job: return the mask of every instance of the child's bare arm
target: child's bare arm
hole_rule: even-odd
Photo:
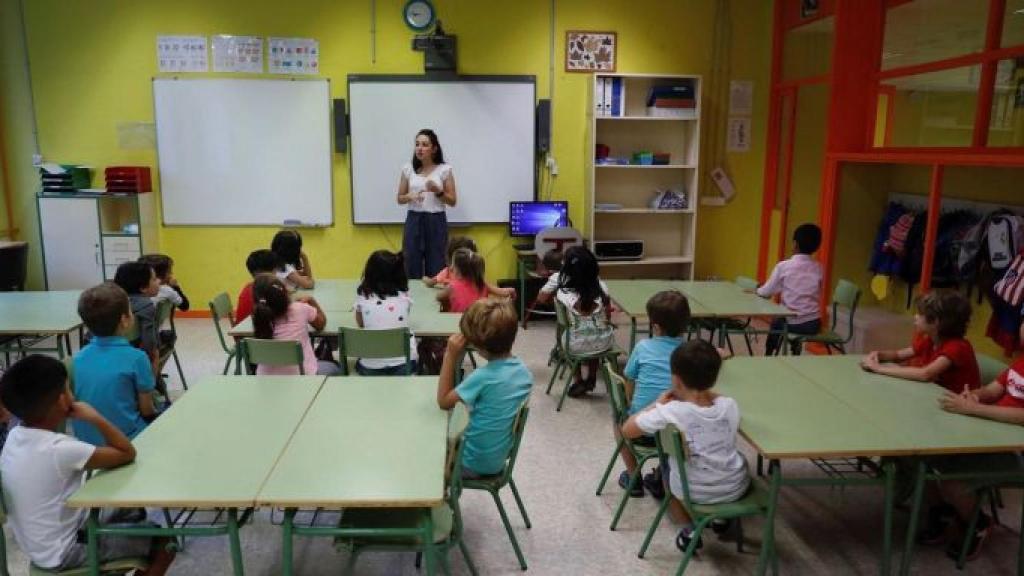
[[[308,323],[318,332],[323,331],[326,326],[327,320],[325,314],[316,300],[311,296],[304,296],[297,299],[297,301],[306,303],[314,308],[316,312],[316,317]]]
[[[362,314],[360,309],[357,307],[354,312],[355,318],[356,323],[359,328],[364,328],[364,323]]]
[[[504,298],[514,298],[516,293],[514,288],[500,288],[487,282],[486,287],[489,295]]]
[[[941,406],[945,411],[994,420],[1010,424],[1024,425],[1024,409],[986,404],[978,402],[976,398],[968,394],[954,394],[948,391],[938,400]]]
[[[92,406],[83,402],[74,402],[68,417],[91,424],[101,433],[107,446],[97,447],[85,465],[85,469],[108,469],[132,462],[135,458],[136,452],[134,447],[126,436],[98,413]]]
[[[437,396],[438,406],[443,410],[448,410],[455,406],[461,399],[455,389],[455,373],[458,368],[457,364],[466,345],[466,340],[460,332],[449,337],[443,360],[438,383]]]
[[[941,374],[953,367],[952,361],[948,358],[944,356],[940,356],[926,366],[921,367],[901,366],[889,364],[871,363],[864,363],[863,365],[866,370],[880,374],[905,379],[926,382],[935,382]]]
[[[152,391],[142,392],[137,393],[137,398],[139,411],[142,416],[147,417],[154,416],[156,413],[155,405]]]
[[[436,295],[437,301],[445,305],[447,305],[450,301],[451,292],[451,288],[446,286],[438,291]]]
[[[439,283],[432,277],[428,276],[423,276],[422,279],[423,284],[428,287],[433,287]]]
[[[288,276],[288,280],[303,289],[311,289],[315,286],[315,282],[312,277],[305,276],[296,271],[292,271]]]
[[[987,404],[990,404],[995,402],[1001,398],[1005,392],[1005,387],[997,380],[995,380],[972,392],[979,402]]]

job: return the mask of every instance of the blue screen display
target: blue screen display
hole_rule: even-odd
[[[518,237],[535,235],[545,228],[554,227],[563,227],[568,226],[568,203],[564,201],[538,201],[536,202],[510,202],[510,216],[509,223],[511,236]]]

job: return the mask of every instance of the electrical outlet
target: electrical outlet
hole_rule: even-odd
[[[558,166],[556,161],[553,156],[549,154],[546,159],[546,166],[552,176],[558,176]]]
[[[32,162],[34,167],[38,167],[42,165],[43,161],[43,157],[42,155],[37,153],[38,154],[33,154],[32,158]]]

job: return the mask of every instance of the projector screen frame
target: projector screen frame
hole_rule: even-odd
[[[403,225],[403,221],[375,222],[357,222],[356,218],[354,173],[355,167],[351,156],[354,145],[352,131],[352,102],[351,87],[354,82],[364,83],[490,83],[531,84],[533,93],[533,132],[531,151],[534,157],[532,173],[533,186],[530,200],[537,201],[538,188],[536,115],[537,97],[537,77],[533,75],[445,75],[385,74],[349,74],[346,83],[346,97],[348,108],[348,144],[349,156],[350,220],[353,226]],[[458,221],[448,220],[448,226],[466,226],[477,225],[508,224],[508,220],[478,221]]]

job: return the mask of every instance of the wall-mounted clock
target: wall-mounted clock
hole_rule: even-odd
[[[435,22],[436,14],[433,4],[428,0],[409,0],[405,5],[403,12],[403,17],[406,24],[409,28],[417,32],[424,32],[431,28]]]

